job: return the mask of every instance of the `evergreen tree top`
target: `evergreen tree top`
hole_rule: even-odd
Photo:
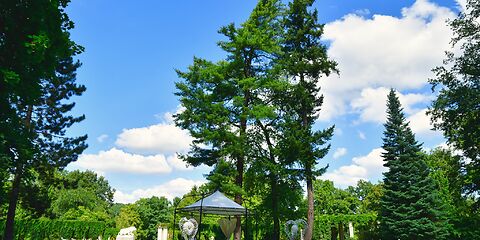
[[[443,207],[438,197],[437,186],[430,176],[430,170],[425,161],[424,156],[421,151],[421,145],[416,141],[415,136],[409,126],[402,109],[400,101],[395,92],[392,88],[388,95],[387,106],[387,122],[384,124],[385,128],[383,140],[383,146],[384,151],[382,154],[388,171],[384,174],[384,180],[385,188],[384,195],[381,200],[381,212],[380,219],[381,225],[382,239],[446,239],[448,224],[443,218]]]

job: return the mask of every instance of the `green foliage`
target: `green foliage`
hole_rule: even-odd
[[[137,229],[141,227],[140,226],[141,221],[140,216],[137,210],[137,207],[133,204],[127,204],[122,207],[117,217],[115,218],[116,226],[119,229],[135,226]]]
[[[0,127],[0,153],[6,170],[11,177],[9,208],[7,213],[6,234],[5,238],[11,239],[13,231],[13,221],[18,200],[23,185],[27,185],[36,178],[35,174],[45,175],[54,169],[63,168],[69,163],[76,160],[86,147],[86,136],[74,137],[66,135],[66,130],[74,124],[83,120],[84,116],[75,117],[69,115],[75,104],[71,101],[71,97],[81,95],[85,90],[85,86],[76,84],[76,70],[82,65],[73,58],[84,49],[71,41],[69,32],[73,27],[73,23],[65,12],[69,0],[0,1],[0,56]]]
[[[448,218],[453,225],[453,227],[450,231],[450,235],[449,239],[475,239],[480,238],[480,220],[480,216],[475,212],[471,211],[475,202],[473,198],[469,195],[462,194],[465,183],[465,175],[464,166],[462,166],[461,156],[455,155],[452,151],[438,148],[426,154],[426,160],[431,170],[431,174],[430,174],[439,187],[439,195],[445,205]]]
[[[361,239],[367,239],[371,240],[378,239],[377,210],[371,202],[379,202],[381,194],[381,184],[376,185],[365,181],[359,181],[356,187],[350,187],[346,190],[335,188],[332,181],[315,180],[314,184],[315,200],[315,224],[314,239],[337,239],[337,235],[344,235],[347,228],[348,223],[352,222],[358,233],[356,235]]]
[[[118,234],[118,229],[108,227],[105,223],[92,221],[71,221],[63,220],[65,221],[55,220],[40,219],[36,220],[15,220],[15,232],[14,239],[58,239],[62,238],[67,239],[95,239],[101,237],[107,239],[114,237]],[[5,237],[3,235],[5,223],[4,221],[0,221],[0,237]]]
[[[282,22],[284,30],[282,38],[280,56],[277,60],[276,69],[292,83],[292,87],[285,92],[282,104],[285,108],[286,113],[284,126],[285,132],[280,144],[284,146],[281,155],[290,166],[301,166],[297,174],[300,180],[305,180],[307,185],[307,192],[308,206],[307,221],[310,226],[306,234],[306,239],[311,240],[312,236],[314,216],[313,194],[313,180],[325,172],[326,168],[317,169],[317,164],[328,152],[330,146],[325,144],[331,139],[333,132],[333,127],[322,130],[314,130],[313,126],[323,102],[323,97],[320,93],[319,81],[321,76],[327,76],[332,72],[337,72],[336,63],[328,58],[326,48],[320,40],[323,33],[323,25],[318,23],[318,10],[310,10],[315,0],[293,0],[289,4]]]
[[[212,171],[205,176],[208,181],[205,187],[210,191],[207,192],[212,192],[218,190],[225,194],[230,195],[235,195],[236,193],[240,193],[244,194],[243,189],[239,187],[239,186],[235,184],[235,180],[236,170],[233,164],[229,162],[223,160],[219,160]],[[191,193],[194,194],[201,194],[199,193]]]
[[[155,197],[141,199],[135,202],[135,209],[140,219],[139,229],[137,229],[137,235],[136,235],[139,239],[146,240],[156,239],[157,235],[157,229],[160,223],[168,223],[171,221],[173,212],[170,203],[166,198],[162,197]]]
[[[55,181],[56,187],[50,190],[51,204],[49,211],[54,218],[75,220],[94,221],[104,221],[111,225],[114,223],[108,209],[112,206],[114,191],[104,177],[100,176],[91,171],[80,171],[76,170],[71,172],[63,171],[58,173],[52,181]]]
[[[355,198],[359,200],[359,204],[356,210],[357,213],[365,214],[366,213],[378,213],[380,210],[380,200],[383,194],[383,183],[374,184],[370,182],[364,180],[360,180],[355,187],[348,187],[346,190],[355,196]]]
[[[61,218],[64,214],[70,210],[75,210],[79,207],[83,207],[89,209],[93,209],[97,206],[96,203],[96,199],[94,193],[86,189],[79,188],[81,189],[74,189],[60,190],[56,195],[53,201],[52,206],[52,211],[54,215]]]
[[[421,239],[425,238],[436,239],[448,239],[448,231],[450,227],[445,218],[445,210],[443,205],[438,196],[437,186],[430,175],[430,171],[421,152],[421,148],[406,121],[399,101],[393,88],[388,95],[387,110],[387,121],[385,124],[385,128],[383,140],[383,148],[385,151],[382,155],[386,163],[384,165],[390,169],[384,174],[384,194],[381,200],[380,229],[382,239]]]
[[[377,216],[380,214],[381,206],[381,198],[383,195],[383,183],[373,184],[367,181],[360,180],[355,187],[348,187],[347,190],[349,192],[357,199],[358,203],[357,207],[355,211],[358,214],[368,214]],[[380,231],[378,222],[375,218],[375,220],[370,222],[354,226],[358,229],[358,238],[366,240],[375,240],[380,239],[379,235]]]
[[[349,192],[341,189],[335,188],[332,181],[316,180],[314,183],[314,185],[316,213],[320,215],[347,214],[352,214],[356,212],[357,206],[359,204],[359,200],[355,196]]]
[[[479,128],[480,117],[480,25],[477,20],[480,16],[480,1],[476,0],[467,0],[467,9],[460,16],[449,23],[454,33],[452,41],[454,46],[458,47],[462,50],[460,55],[456,55],[452,52],[447,52],[447,58],[444,62],[444,65],[436,68],[433,71],[437,77],[429,80],[432,85],[432,89],[438,92],[437,98],[433,102],[431,107],[428,112],[431,116],[435,128],[442,131],[449,144],[462,151],[466,159],[460,159],[461,163],[465,165],[466,174],[465,177],[466,182],[464,193],[478,199],[480,191],[480,126]],[[480,208],[480,201],[478,201],[476,208]]]
[[[91,170],[83,171],[76,170],[69,172],[61,172],[65,174],[62,177],[62,184],[65,189],[85,189],[95,194],[96,198],[105,203],[109,204],[113,204],[113,197],[115,190],[111,188],[107,180],[103,176],[99,176]]]

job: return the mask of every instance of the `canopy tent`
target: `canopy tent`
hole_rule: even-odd
[[[177,211],[188,212],[200,212],[200,211],[204,214],[211,214],[229,216],[247,215],[247,210],[242,206],[227,197],[218,190],[207,197],[203,198],[192,204],[183,208],[177,210]]]
[[[201,199],[192,204],[182,208],[176,209],[175,207],[174,216],[174,223],[173,234],[175,237],[175,220],[177,212],[192,213],[198,212],[200,217],[199,221],[199,227],[197,235],[201,233],[202,215],[207,214],[217,215],[224,216],[234,216],[238,217],[243,216],[248,220],[249,210],[235,202],[224,195],[224,194],[217,190],[213,193],[207,196],[203,195],[202,194]],[[247,234],[247,228],[248,226],[247,221],[245,221],[245,234]]]

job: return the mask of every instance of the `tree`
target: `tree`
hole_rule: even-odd
[[[356,214],[368,214],[376,216],[380,214],[381,205],[380,201],[383,194],[383,183],[374,184],[364,180],[360,180],[355,187],[348,187],[347,190],[349,192],[359,201],[358,207],[355,211]],[[359,231],[359,239],[363,239],[374,240],[381,239],[379,235],[380,231],[377,220],[368,222],[356,227]]]
[[[108,210],[112,207],[114,190],[110,186],[108,182],[103,176],[99,176],[95,173],[91,171],[82,171],[76,170],[71,172],[65,171],[58,172],[56,178],[51,180],[50,184],[54,184],[53,190],[49,188],[51,201],[51,207],[50,211],[53,218],[70,219],[81,219],[102,220],[110,223],[114,223],[109,219]]]
[[[405,119],[402,108],[393,88],[388,95],[387,108],[387,122],[384,124],[385,128],[383,140],[383,148],[385,152],[381,154],[385,162],[384,166],[388,167],[388,171],[384,175],[384,194],[381,200],[380,229],[382,239],[448,239],[448,225],[444,218],[444,211],[443,206],[438,197],[437,187],[430,175],[430,171],[421,152],[421,145],[415,139],[415,137]]]
[[[465,186],[465,173],[466,175],[465,167],[461,160],[462,156],[455,155],[453,151],[448,149],[437,148],[426,154],[426,161],[431,171],[430,175],[439,187],[439,196],[446,207],[446,214],[453,226],[450,230],[449,239],[476,239],[480,238],[480,217],[477,212],[472,212],[472,207],[475,202],[475,198],[469,195],[463,194],[463,189]]]
[[[138,229],[140,228],[141,220],[140,216],[138,213],[136,206],[133,204],[128,204],[123,206],[120,210],[120,212],[116,218],[115,217],[116,227],[119,229],[125,228],[129,227],[134,226]]]
[[[340,189],[334,187],[333,181],[315,180],[314,182],[316,214],[317,218],[323,215],[331,215],[354,214],[359,204],[359,199],[355,198],[353,194],[348,191]],[[341,240],[345,239],[344,232],[344,226],[345,222],[339,221],[337,225],[333,223],[330,223],[330,235],[331,239],[337,239],[337,236],[339,236]]]
[[[65,132],[68,127],[84,119],[84,116],[76,117],[65,115],[74,107],[74,103],[69,101],[72,96],[80,95],[85,91],[85,87],[75,83],[75,71],[80,66],[80,62],[75,62],[72,57],[80,53],[83,49],[70,40],[69,30],[73,28],[73,23],[64,11],[69,1],[65,0],[49,1],[1,1],[0,6],[0,107],[0,153],[6,157],[8,173],[12,176],[11,186],[5,232],[5,239],[13,239],[13,224],[18,197],[25,180],[29,178],[29,174],[33,168],[40,174],[49,172],[53,168],[63,168],[70,162],[76,160],[78,155],[86,148],[86,136],[76,137],[66,137]]]
[[[137,231],[137,235],[140,239],[151,240],[156,239],[157,235],[158,224],[163,223],[169,223],[172,216],[172,212],[170,202],[164,197],[157,197],[156,196],[149,198],[143,198],[135,202],[136,210],[140,218],[140,226]]]
[[[227,60],[217,63],[213,63],[196,57],[192,66],[185,72],[178,71],[178,76],[184,80],[176,84],[178,91],[176,95],[180,97],[180,101],[185,110],[175,116],[176,124],[182,128],[188,130],[194,139],[190,153],[181,157],[187,162],[195,166],[202,164],[212,166],[222,160],[231,162],[236,167],[235,183],[238,187],[235,196],[235,201],[240,204],[244,203],[242,198],[245,168],[250,150],[249,135],[248,128],[258,122],[258,115],[262,114],[264,108],[254,104],[255,99],[259,97],[258,92],[265,88],[266,81],[265,74],[270,65],[272,53],[278,50],[277,35],[274,26],[278,16],[279,0],[260,1],[252,12],[248,20],[239,27],[232,24],[221,28],[219,32],[228,39],[218,44],[227,54]],[[237,240],[241,238],[241,222],[238,218],[234,236]]]
[[[462,55],[458,56],[451,52],[447,52],[447,58],[444,62],[444,65],[436,68],[433,71],[437,77],[429,80],[432,85],[432,90],[439,92],[436,98],[433,102],[428,112],[430,115],[435,129],[442,131],[449,144],[462,151],[465,158],[460,160],[465,164],[467,173],[466,176],[467,180],[466,184],[465,193],[477,198],[476,210],[480,207],[479,197],[480,189],[480,129],[479,125],[480,121],[480,26],[478,19],[480,16],[480,1],[476,0],[467,0],[467,7],[465,12],[460,13],[459,17],[449,23],[455,35],[452,40],[453,46],[459,46]]]
[[[62,188],[67,189],[85,189],[94,194],[97,199],[102,202],[103,205],[110,207],[113,203],[113,198],[115,190],[109,184],[105,177],[97,175],[95,172],[89,170],[85,171],[74,170],[70,172],[64,171],[62,172],[60,182]]]
[[[368,181],[360,180],[355,187],[347,187],[347,191],[354,195],[360,202],[358,209],[357,208],[356,213],[373,213],[377,214],[380,210],[380,200],[383,193],[383,183],[374,184]]]
[[[289,4],[284,23],[285,31],[282,42],[282,52],[278,62],[281,72],[295,84],[291,91],[286,93],[285,104],[290,117],[286,122],[285,127],[286,131],[284,143],[286,147],[283,153],[292,165],[298,165],[302,168],[300,172],[300,179],[305,180],[307,185],[308,212],[307,217],[307,223],[311,226],[306,233],[305,240],[311,240],[313,232],[314,213],[313,180],[324,172],[327,168],[316,169],[319,160],[323,158],[328,152],[329,146],[323,147],[333,134],[333,127],[320,131],[313,130],[313,125],[317,117],[324,99],[320,93],[319,82],[320,77],[327,76],[332,72],[336,72],[336,63],[327,57],[326,47],[322,44],[321,39],[323,32],[323,25],[318,23],[317,10],[309,11],[315,0],[295,0]]]

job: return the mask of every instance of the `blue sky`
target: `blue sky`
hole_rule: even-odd
[[[76,163],[70,164],[69,169],[91,169],[105,176],[117,191],[115,199],[120,202],[130,202],[142,197],[164,195],[170,198],[184,193],[194,184],[204,181],[203,175],[209,171],[207,167],[187,168],[175,157],[175,152],[187,151],[190,137],[171,123],[171,114],[177,111],[179,103],[175,95],[176,69],[186,69],[196,55],[213,61],[222,59],[225,55],[215,44],[223,38],[216,32],[220,27],[232,22],[239,24],[245,21],[257,1],[152,1],[111,1],[73,0],[67,10],[76,27],[72,32],[72,38],[87,49],[79,58],[84,64],[78,72],[78,81],[87,86],[87,92],[76,100],[75,114],[85,114],[87,120],[71,128],[70,133],[76,135],[88,133],[89,147]],[[321,178],[333,180],[337,186],[344,187],[360,179],[379,180],[382,172],[380,152],[386,93],[391,86],[398,89],[412,128],[426,148],[432,148],[444,142],[441,134],[431,131],[424,112],[432,98],[427,79],[432,76],[430,69],[440,64],[449,45],[451,33],[445,23],[446,19],[455,17],[460,8],[456,0],[433,1],[421,0],[412,1],[356,0],[320,0],[315,3],[321,23],[326,23],[324,41],[329,44],[329,55],[339,63],[340,75],[323,79],[321,84],[325,102],[322,113],[316,125],[319,129],[335,124],[337,131],[331,142],[332,146],[330,153],[320,165],[330,164],[328,172]]]

